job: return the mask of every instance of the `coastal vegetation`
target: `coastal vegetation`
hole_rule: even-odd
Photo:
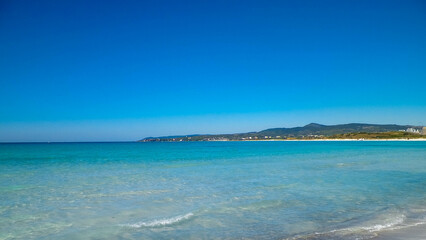
[[[425,138],[426,140],[426,135],[422,135],[408,132],[400,131],[388,132],[368,133],[364,132],[339,134],[328,137],[326,138],[331,139],[416,139]]]
[[[388,125],[372,124],[362,124],[356,123],[336,125],[323,125],[315,123],[312,123],[302,127],[286,128],[274,128],[256,132],[229,134],[203,135],[170,136],[160,137],[151,137],[145,138],[139,141],[146,142],[155,142],[198,141],[240,141],[263,140],[304,140],[327,139],[407,139],[426,138],[426,133],[421,126],[401,125],[392,124]]]

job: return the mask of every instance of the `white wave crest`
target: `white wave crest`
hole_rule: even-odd
[[[380,231],[386,229],[390,229],[395,226],[400,224],[403,223],[406,218],[406,216],[404,215],[399,215],[394,218],[390,219],[387,219],[383,224],[379,224],[371,226],[365,227],[361,227],[362,230],[365,230],[371,232],[375,232]]]
[[[402,223],[403,223],[406,218],[406,216],[402,214],[391,218],[385,219],[385,221],[381,224],[377,224],[369,226],[363,226],[346,228],[334,230],[333,230],[328,233],[348,232],[359,232],[363,231],[372,232],[376,232],[387,229],[391,229],[393,227]]]
[[[374,234],[375,237],[378,232],[385,230],[392,230],[401,228],[408,227],[408,225],[402,226],[401,224],[406,220],[406,216],[402,214],[389,218],[385,219],[383,223],[379,224],[373,224],[369,226],[358,226],[346,228],[337,229],[325,232],[316,232],[312,234],[301,236],[296,236],[291,238],[287,238],[287,240],[306,239],[316,239],[316,237],[333,235],[342,237],[346,235],[357,234],[362,234],[360,235],[369,234]]]
[[[176,216],[175,217],[157,220],[155,220],[147,222],[140,222],[132,224],[127,224],[121,226],[124,226],[133,228],[150,227],[162,227],[172,225],[182,221],[186,220],[190,218],[195,215],[192,213],[188,213],[188,214]]]

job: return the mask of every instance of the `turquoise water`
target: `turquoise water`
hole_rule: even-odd
[[[426,142],[194,142],[172,143],[92,143],[48,144],[0,144],[0,239],[251,239],[370,239],[385,231],[419,225],[426,223]]]

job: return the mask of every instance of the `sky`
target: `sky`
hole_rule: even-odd
[[[338,124],[354,122],[426,125],[426,1],[303,1],[220,1],[162,1],[39,1],[1,0],[0,5],[0,142],[75,141],[131,141],[150,136],[203,133],[230,133],[262,130],[266,128],[302,126],[309,123]]]

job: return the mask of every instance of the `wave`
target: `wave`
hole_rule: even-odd
[[[122,226],[134,228],[149,227],[163,227],[173,225],[178,223],[189,219],[195,215],[191,212],[184,215],[174,216],[176,217],[162,219],[145,222],[140,222],[132,224],[126,224],[122,225]]]
[[[170,190],[165,190],[167,189],[161,190],[162,189],[158,190],[151,190],[133,191],[126,192],[110,193],[104,193],[90,194],[84,195],[84,198],[92,198],[111,197],[121,197],[132,196],[145,195],[149,195],[165,193],[170,192]]]
[[[303,235],[298,235],[290,238],[286,238],[286,240],[311,239],[340,239],[345,238],[351,239],[355,236],[357,236],[353,239],[370,239],[375,237],[382,231],[387,231],[392,230],[403,229],[413,227],[420,225],[426,224],[426,221],[421,221],[409,224],[405,223],[406,217],[404,214],[400,214],[391,218],[386,218],[383,223],[378,224],[374,224],[365,226],[359,226],[337,229],[329,231],[323,232],[316,232],[311,234]]]
[[[364,231],[371,232],[375,232],[387,229],[391,229],[393,227],[403,223],[406,218],[407,217],[403,214],[396,216],[393,218],[386,219],[383,224],[377,224],[370,226],[363,226],[347,228],[337,230],[329,231],[332,232],[360,232]]]
[[[284,206],[284,202],[279,200],[264,200],[262,201],[253,203],[243,206],[238,207],[238,209],[245,211],[251,211],[256,212],[261,210],[277,208]]]

